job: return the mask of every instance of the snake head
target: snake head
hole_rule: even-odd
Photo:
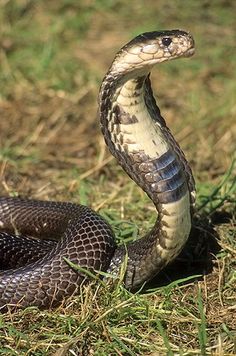
[[[190,33],[182,30],[165,30],[161,31],[147,32],[136,37],[125,45],[117,54],[111,67],[111,72],[117,72],[122,75],[125,75],[136,70],[143,74],[147,74],[155,64],[181,57],[191,57],[194,53],[194,40]]]

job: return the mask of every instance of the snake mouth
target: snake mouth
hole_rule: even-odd
[[[190,47],[192,48],[188,49],[184,55],[184,57],[191,57],[195,52],[195,48],[194,47]]]

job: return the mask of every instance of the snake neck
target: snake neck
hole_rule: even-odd
[[[188,190],[190,197],[191,205],[194,205],[194,182],[191,170],[185,156],[166,125],[165,121],[162,116],[153,96],[151,85],[148,72],[148,74],[132,79],[127,80],[116,78],[110,74],[105,77],[100,90],[100,101],[99,112],[102,131],[107,145],[112,153],[126,172],[147,194],[153,202],[159,211],[162,203],[178,200]],[[177,184],[176,178],[182,176],[182,184],[180,184],[178,191],[173,194],[173,188],[170,182],[165,181],[168,177],[163,170],[170,174],[180,172],[174,178]],[[168,185],[171,190],[169,194]],[[118,83],[115,87],[114,82]],[[164,182],[167,184],[162,187]]]
[[[135,287],[152,276],[160,270],[160,258],[162,262],[162,268],[179,253],[189,235],[191,224],[191,205],[193,201],[191,197],[194,193],[194,183],[191,172],[184,155],[168,129],[153,96],[150,83],[149,74],[143,75],[126,80],[122,79],[115,80],[116,86],[114,84],[114,77],[108,73],[102,84],[100,92],[100,113],[101,127],[107,144],[111,152],[117,159],[119,163],[130,177],[146,192],[156,207],[158,214],[156,222],[152,230],[143,238],[127,246],[131,269],[128,265],[125,283],[127,287]],[[117,266],[122,260],[125,253],[123,248],[117,250],[113,263]],[[137,251],[147,246],[150,250],[148,257],[140,260]],[[149,275],[140,275],[141,264],[149,265]],[[137,256],[139,261],[135,261]]]

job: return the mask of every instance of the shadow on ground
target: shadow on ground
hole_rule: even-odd
[[[167,285],[172,282],[180,279],[184,279],[193,275],[192,281],[197,280],[201,280],[203,275],[207,275],[211,273],[215,264],[216,256],[221,248],[218,242],[219,238],[218,234],[215,228],[218,225],[229,222],[232,217],[228,212],[216,212],[211,217],[211,223],[208,218],[202,216],[195,219],[193,223],[193,227],[191,231],[190,236],[183,250],[176,260],[169,265],[146,285],[145,289],[160,287]]]

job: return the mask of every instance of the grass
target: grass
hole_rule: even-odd
[[[124,289],[119,282],[105,285],[95,282],[82,288],[81,294],[66,301],[57,310],[41,311],[32,307],[17,312],[0,315],[0,354],[5,355],[229,355],[236,355],[236,330],[234,318],[236,303],[236,247],[235,208],[236,204],[235,163],[235,100],[236,84],[234,28],[236,6],[233,1],[190,2],[146,1],[77,1],[71,0],[49,1],[7,1],[0,2],[0,113],[0,189],[1,195],[19,195],[39,199],[66,200],[89,205],[102,214],[113,227],[118,241],[129,241],[149,230],[155,219],[155,211],[148,199],[122,171],[105,147],[96,118],[98,88],[117,49],[138,33],[161,28],[183,28],[191,31],[195,37],[197,52],[191,60],[181,60],[164,65],[153,71],[152,82],[163,114],[190,161],[197,183],[197,211],[192,233],[186,247],[177,260],[142,291],[132,294]]]

